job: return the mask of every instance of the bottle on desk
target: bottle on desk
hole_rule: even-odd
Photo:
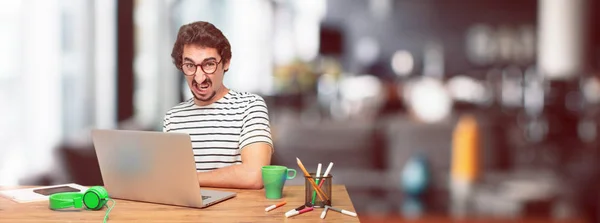
[[[466,215],[468,210],[469,197],[473,189],[474,184],[478,178],[480,173],[480,156],[480,143],[479,128],[476,119],[473,115],[464,115],[460,117],[453,134],[452,148],[451,155],[450,194],[451,198],[450,209],[452,215],[458,217]]]

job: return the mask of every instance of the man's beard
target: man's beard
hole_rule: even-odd
[[[214,98],[215,94],[216,96],[216,91],[213,91],[212,95],[211,93],[211,96],[206,99],[202,99],[197,96],[192,90],[191,92],[192,94],[196,100],[202,101],[204,102],[209,101]]]

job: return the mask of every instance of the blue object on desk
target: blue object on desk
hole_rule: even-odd
[[[417,218],[423,215],[424,210],[424,206],[422,202],[419,198],[410,196],[406,196],[402,201],[401,212],[404,217],[411,218]]]
[[[427,187],[429,182],[430,175],[429,170],[425,156],[419,154],[411,157],[406,163],[402,171],[401,176],[401,180],[402,190],[407,194],[413,196],[417,196],[421,194]]]

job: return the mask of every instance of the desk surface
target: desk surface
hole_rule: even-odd
[[[284,213],[299,206],[304,203],[304,186],[285,186],[283,194],[284,198],[277,200],[269,200],[264,197],[264,190],[250,190],[216,189],[238,192],[236,197],[203,209],[198,209],[166,205],[138,202],[116,199],[116,204],[109,215],[108,223],[125,222],[321,222],[320,215],[323,209],[319,208],[307,213],[286,218]],[[84,210],[66,211],[55,211],[48,209],[48,202],[17,203],[0,196],[0,222],[102,222],[106,208],[99,211]],[[352,202],[345,187],[341,185],[332,185],[332,204],[336,207],[355,212]],[[329,210],[323,222],[359,222],[359,218],[345,215]],[[265,208],[282,200],[285,200],[288,204],[265,213]],[[26,186],[19,187],[0,187],[0,190],[8,189],[25,188]]]

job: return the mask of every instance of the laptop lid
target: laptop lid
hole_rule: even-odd
[[[116,130],[97,130],[92,130],[92,138],[97,156],[104,185],[111,197],[120,199],[201,208],[203,204],[197,177],[193,152],[189,135],[184,133],[170,133],[146,131]]]

